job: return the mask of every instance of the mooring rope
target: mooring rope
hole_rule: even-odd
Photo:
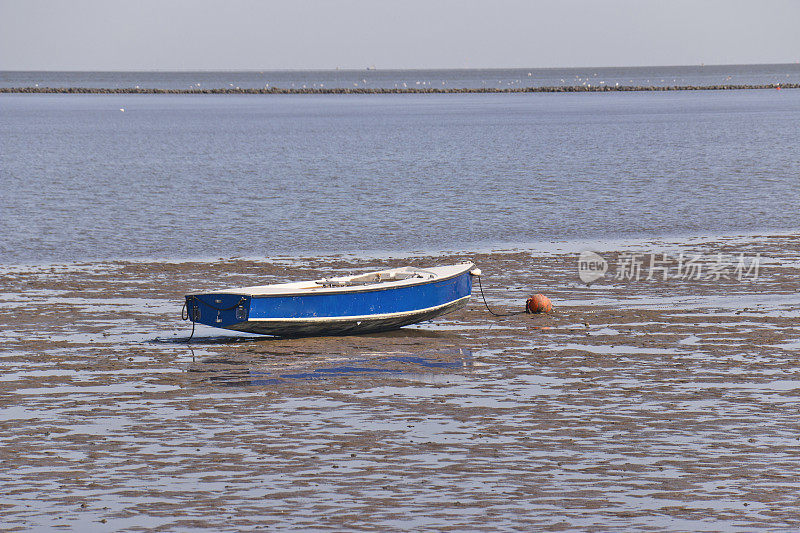
[[[480,292],[485,306],[488,311],[493,315],[497,317],[505,317],[518,315],[527,313],[527,310],[509,313],[497,313],[490,308],[486,300],[482,286],[481,280],[481,276],[477,274],[477,280],[478,278]]]

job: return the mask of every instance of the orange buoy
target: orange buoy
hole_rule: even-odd
[[[542,313],[551,313],[553,308],[549,298],[541,294],[537,294],[527,299],[526,304],[526,312],[531,314]]]

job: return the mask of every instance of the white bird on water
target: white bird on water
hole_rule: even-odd
[[[120,108],[121,113],[122,112],[125,112],[125,109],[124,108]]]

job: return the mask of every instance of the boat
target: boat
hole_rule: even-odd
[[[471,296],[473,276],[481,274],[472,262],[427,268],[407,266],[349,276],[325,278],[316,280],[245,287],[186,295],[183,317],[195,323],[242,332],[289,337],[358,334],[385,331],[428,320],[463,307]]]

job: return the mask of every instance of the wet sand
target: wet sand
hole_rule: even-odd
[[[429,265],[472,259],[483,269],[485,295],[496,312],[522,310],[526,296],[539,291],[553,298],[553,315],[495,318],[485,310],[478,292],[466,308],[435,321],[384,334],[306,339],[249,338],[199,326],[190,343],[188,323],[180,321],[181,298],[186,292],[407,264],[407,260],[344,257],[239,259],[172,262],[115,261],[26,266],[0,266],[0,414],[0,520],[5,530],[59,529],[122,530],[246,530],[279,529],[629,531],[797,530],[800,525],[800,421],[800,374],[796,361],[800,346],[800,247],[796,234],[670,242],[641,242],[598,250],[613,266],[606,278],[588,287],[578,279],[576,249],[555,242],[548,250],[501,250],[462,255],[414,256],[412,264]],[[758,278],[742,280],[612,279],[614,262],[632,249],[650,254],[667,248],[705,254],[762,254]]]

